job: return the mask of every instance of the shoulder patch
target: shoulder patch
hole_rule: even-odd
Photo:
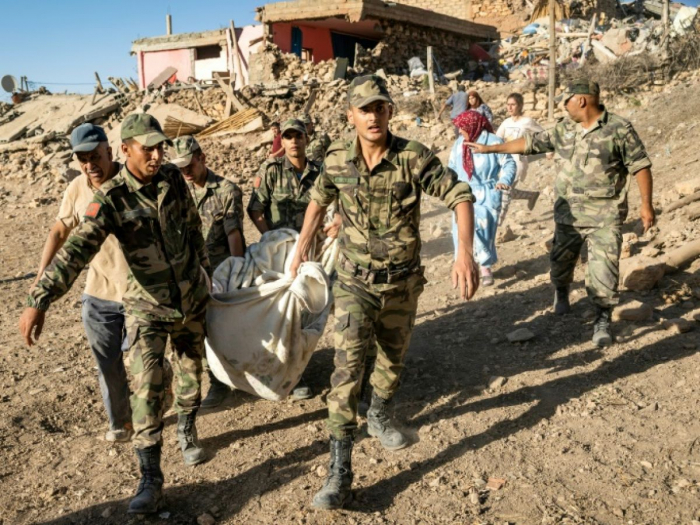
[[[96,218],[100,210],[102,205],[101,204],[96,202],[91,202],[88,206],[84,215],[86,217],[92,218]]]

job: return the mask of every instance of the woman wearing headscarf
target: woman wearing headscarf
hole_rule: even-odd
[[[477,91],[471,90],[468,94],[468,110],[473,110],[485,117],[491,125],[493,122],[493,115],[491,110],[489,106],[485,104],[480,96]]]
[[[474,210],[475,233],[474,240],[474,257],[481,267],[482,284],[488,286],[494,283],[491,267],[497,262],[495,242],[502,197],[502,192],[510,188],[516,176],[516,164],[510,154],[487,155],[474,154],[466,142],[472,142],[489,145],[503,143],[502,139],[495,135],[489,121],[481,114],[471,110],[467,110],[452,121],[461,132],[452,149],[449,160],[449,167],[457,173],[460,180],[468,182],[475,197]],[[456,251],[458,241],[457,234],[457,226],[453,218],[453,240]]]

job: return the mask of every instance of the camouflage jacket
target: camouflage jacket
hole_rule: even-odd
[[[296,176],[295,169],[286,156],[279,159],[265,161],[264,169],[259,171],[254,183],[255,188],[248,206],[248,212],[257,211],[262,212],[269,229],[290,228],[300,232],[303,223],[304,215],[310,201],[310,191],[319,174],[319,166],[311,160],[307,161],[307,165],[300,179]]]
[[[420,205],[422,192],[440,199],[451,209],[463,202],[474,202],[469,184],[459,181],[455,172],[443,166],[439,159],[426,147],[420,143],[389,135],[390,146],[380,163],[370,173],[355,142],[334,142],[329,149],[320,175],[312,192],[312,199],[321,206],[328,206],[337,198],[342,221],[339,243],[340,252],[352,262],[365,268],[378,269],[412,266],[420,263]]]
[[[109,234],[113,234],[119,242],[129,268],[123,303],[126,313],[146,320],[167,322],[188,320],[204,311],[208,295],[206,280],[202,268],[211,271],[201,230],[201,221],[180,171],[170,164],[162,166],[149,184],[142,184],[124,167],[114,178],[103,184],[86,211],[83,221],[73,232],[30,294],[28,304],[42,310],[67,292],[82,270],[96,254]]]
[[[187,183],[202,221],[202,231],[212,269],[216,269],[222,262],[230,256],[230,250],[228,240],[228,235],[235,230],[243,231],[243,213],[242,192],[236,184],[207,170],[207,178],[203,188],[198,188],[192,183]]]
[[[312,137],[306,149],[306,154],[307,158],[312,160],[320,165],[323,163],[328,149],[332,142],[328,134],[316,131]]]
[[[555,181],[555,222],[580,227],[597,227],[620,225],[624,222],[628,211],[627,196],[631,180],[629,175],[652,166],[644,146],[631,124],[626,120],[605,110],[597,121],[588,131],[569,118],[560,120],[552,130],[523,135],[526,141],[525,155],[549,152],[555,152],[564,162]]]

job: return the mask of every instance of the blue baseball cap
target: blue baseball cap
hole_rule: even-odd
[[[108,140],[107,136],[102,127],[90,123],[86,123],[77,127],[72,131],[70,139],[73,153],[82,152],[88,152],[92,151],[102,142],[107,142]]]

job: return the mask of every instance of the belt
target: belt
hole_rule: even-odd
[[[350,273],[354,277],[367,282],[369,284],[388,284],[408,278],[412,274],[420,272],[421,268],[420,264],[409,265],[392,269],[387,269],[371,270],[363,267],[351,261],[341,254],[338,263],[340,268]]]

